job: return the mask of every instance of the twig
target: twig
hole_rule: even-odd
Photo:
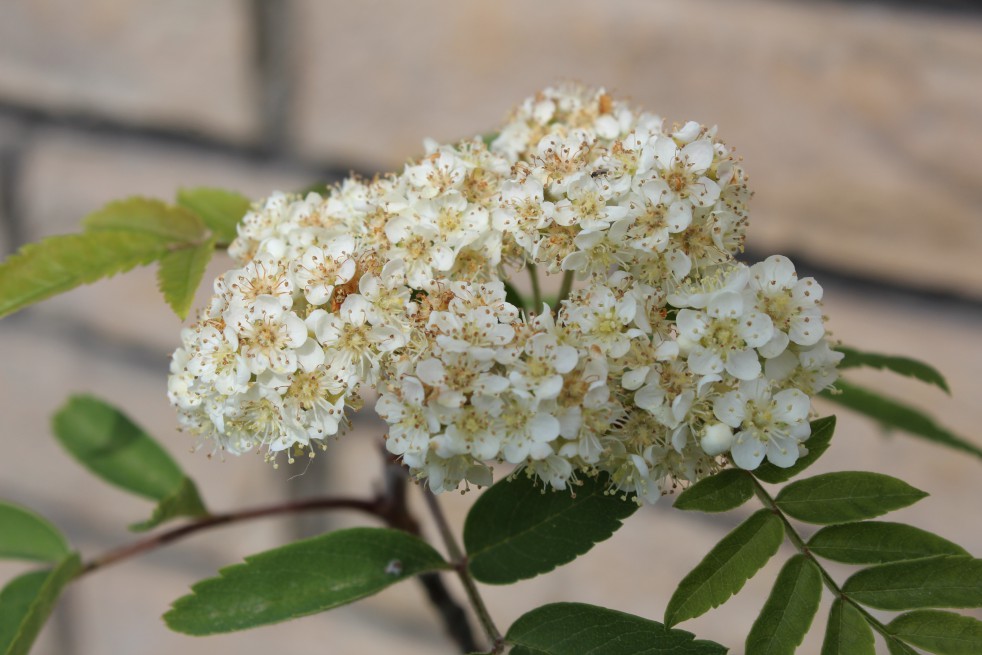
[[[427,488],[423,490],[424,497],[447,549],[450,560],[462,583],[469,599],[491,643],[491,654],[498,654],[503,652],[505,642],[503,637],[494,623],[486,606],[467,567],[468,563],[466,556],[458,545],[440,505],[433,492]]]
[[[385,520],[385,499],[381,497],[373,499],[339,498],[326,497],[308,499],[211,515],[184,525],[174,528],[107,552],[86,563],[81,574],[89,573],[140,554],[151,551],[201,531],[220,526],[270,516],[304,512],[343,509],[364,512]]]
[[[571,291],[574,279],[574,271],[568,270],[564,273],[555,309],[557,312],[563,301],[567,299]]]
[[[451,595],[439,573],[433,572],[419,575],[419,580],[424,589],[428,599],[440,616],[448,635],[457,645],[463,654],[475,652],[478,648],[467,612]],[[408,480],[408,475],[404,466],[383,449],[386,465],[384,470],[385,490],[383,497],[389,502],[386,508],[387,523],[392,527],[397,528],[418,536],[422,536],[420,526],[408,509],[406,492]]]

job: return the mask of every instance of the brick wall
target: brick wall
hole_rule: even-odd
[[[975,440],[982,413],[976,399],[982,367],[982,174],[976,154],[982,146],[982,21],[976,13],[934,14],[867,4],[637,0],[456,3],[233,0],[154,2],[150,0],[14,0],[0,4],[0,252],[7,254],[30,239],[73,230],[82,216],[110,200],[137,193],[169,199],[179,186],[206,184],[234,188],[255,197],[359,171],[390,170],[419,150],[423,136],[450,139],[487,130],[524,96],[553,81],[571,78],[602,85],[674,120],[712,121],[745,158],[754,189],[750,243],[755,255],[783,252],[796,257],[826,285],[826,308],[836,337],[860,347],[921,357],[938,365],[952,382],[953,398],[873,372],[864,379],[935,412],[948,425]],[[67,294],[0,322],[0,392],[3,414],[0,496],[35,508],[56,521],[89,556],[128,539],[122,526],[146,514],[146,504],[104,486],[66,459],[51,439],[47,418],[70,392],[85,391],[111,399],[156,433],[201,485],[210,505],[221,510],[326,488],[370,490],[377,420],[368,419],[297,480],[286,466],[275,472],[255,456],[220,463],[189,453],[164,396],[166,365],[180,326],[156,295],[152,270],[142,270]],[[248,633],[198,640],[168,633],[158,617],[192,582],[245,555],[348,519],[329,517],[300,525],[277,519],[218,531],[89,578],[71,588],[35,652],[65,654],[268,652],[286,644],[320,652],[451,652],[432,614],[412,584],[342,610]],[[665,504],[643,511],[610,541],[567,568],[516,587],[488,589],[489,604],[502,625],[538,604],[563,599],[598,603],[658,618],[675,583],[740,516],[711,521],[673,511]],[[982,552],[982,533],[959,516],[973,516],[979,483],[976,461],[899,436],[884,437],[861,419],[846,418],[822,469],[862,468],[897,473],[933,496],[900,515]],[[731,605],[682,627],[736,646],[764,599],[769,576],[753,581]],[[472,499],[453,496],[447,500],[459,519]],[[0,562],[1,578],[19,567]]]

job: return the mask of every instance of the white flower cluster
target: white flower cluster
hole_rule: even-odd
[[[168,393],[186,430],[233,453],[258,448],[291,456],[342,432],[348,408],[358,409],[363,385],[380,393],[375,410],[390,426],[385,446],[436,491],[491,482],[491,464],[507,461],[560,490],[578,476],[607,472],[615,490],[652,502],[678,481],[693,481],[730,463],[752,470],[765,459],[786,468],[805,452],[811,396],[834,382],[840,357],[825,341],[820,287],[812,278],[798,279],[792,262],[778,255],[750,267],[734,260],[744,241],[748,192],[743,171],[714,131],[692,122],[667,130],[659,117],[634,111],[601,90],[570,86],[545,90],[521,105],[489,145],[479,138],[454,145],[426,144],[426,155],[398,174],[367,181],[351,178],[324,196],[275,194],[246,215],[229,252],[243,264],[215,281],[215,296],[174,355]],[[504,282],[524,270],[578,283],[557,302],[519,308]]]

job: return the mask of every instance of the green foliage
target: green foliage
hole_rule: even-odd
[[[513,284],[507,281],[503,282],[506,295],[506,301],[519,309],[529,309],[525,299]],[[540,311],[541,308],[531,308],[536,312]]]
[[[706,640],[694,640],[694,635],[688,632],[669,628],[659,623],[617,611],[580,603],[556,603],[537,608],[520,617],[507,631],[506,640],[515,645],[510,655],[585,655],[599,653],[606,655],[722,655],[728,650],[723,646]]]
[[[138,265],[145,265],[161,257],[167,250],[167,242],[148,234],[107,231],[56,236],[26,246],[0,264],[0,316],[10,314],[27,306],[84,284],[128,270]]]
[[[165,260],[160,275],[161,287],[167,300],[183,320],[187,315],[193,290],[188,288],[201,281],[192,274],[208,262],[204,252],[205,244],[213,244],[206,225],[198,216],[184,208],[171,206],[156,200],[136,197],[111,203],[83,219],[84,233],[57,236],[27,245],[0,264],[0,316],[20,310],[27,306],[71,289],[158,260]],[[184,251],[192,251],[189,255],[179,256]]]
[[[852,599],[867,606],[889,610],[904,610],[926,608],[969,608],[982,607],[982,560],[966,556],[937,556],[884,564],[860,570],[849,578],[841,588]]]
[[[843,380],[839,380],[835,385],[839,392],[835,393],[826,391],[821,394],[828,399],[874,419],[886,427],[902,431],[942,445],[970,453],[982,458],[982,448],[940,426],[931,418],[925,414],[904,404]]]
[[[791,467],[785,468],[778,467],[765,460],[753,473],[760,480],[770,483],[779,483],[784,482],[799,474],[814,463],[828,448],[835,429],[836,421],[836,416],[829,416],[811,422],[811,435],[805,443],[808,449],[808,454],[800,458]]]
[[[0,558],[12,558],[48,562],[56,562],[68,555],[70,550],[65,538],[58,529],[46,520],[33,512],[11,504],[0,501]]]
[[[840,346],[835,349],[845,355],[838,365],[839,370],[854,367],[871,367],[890,371],[904,376],[911,377],[936,386],[950,394],[950,389],[945,379],[937,369],[925,363],[906,357],[864,352],[844,346]]]
[[[112,202],[85,217],[81,223],[86,231],[118,231],[149,235],[165,243],[178,244],[198,241],[206,237],[207,229],[203,222],[194,214],[182,208],[170,206],[160,200],[138,197],[132,197],[123,200]]]
[[[475,579],[492,584],[506,584],[548,572],[586,552],[596,543],[609,538],[638,507],[635,503],[606,492],[606,478],[587,479],[571,493],[545,491],[530,478],[520,475],[497,482],[479,497],[468,514],[464,528],[464,542],[469,560],[469,568]]]
[[[226,246],[237,237],[237,225],[250,208],[250,200],[238,193],[218,188],[197,187],[188,189],[181,189],[176,196],[178,205],[196,214],[211,231],[221,245]]]
[[[164,449],[142,429],[119,410],[92,396],[77,395],[72,397],[53,417],[53,427],[56,437],[65,449],[94,474],[114,485],[131,492],[161,502],[151,519],[140,527],[153,527],[165,519],[180,515],[203,516],[206,512],[194,486]]]
[[[920,558],[938,555],[968,555],[963,548],[937,535],[909,525],[889,522],[866,521],[828,526],[818,531],[808,542],[810,552],[827,559],[851,564],[874,564]]]
[[[925,492],[919,490],[898,479],[882,474],[867,472],[834,472],[815,476],[793,482],[782,489],[775,501],[782,511],[799,520],[811,523],[827,524],[854,521],[870,518],[910,505],[927,496]]]
[[[982,652],[982,622],[974,618],[940,610],[918,610],[901,615],[889,623],[888,628],[892,634],[914,645],[940,655],[977,655]]]
[[[818,609],[822,590],[821,570],[813,562],[803,555],[797,555],[788,560],[782,569],[764,606],[753,625],[746,641],[746,654],[751,655],[772,655],[793,654],[802,641],[810,626]]]
[[[183,517],[202,517],[208,514],[195,485],[189,478],[183,477],[179,487],[171,494],[161,499],[154,509],[150,518],[145,521],[131,524],[128,529],[137,532],[150,530],[171,519]]]
[[[702,479],[681,493],[675,501],[674,507],[683,510],[693,510],[705,512],[722,512],[731,510],[743,504],[753,496],[754,492],[753,482],[746,472],[736,469],[725,469],[712,476]]]
[[[681,582],[668,603],[665,615],[665,624],[672,626],[684,620],[702,615],[709,610],[720,605],[740,590],[743,586],[777,551],[784,537],[784,529],[780,518],[771,511],[764,509],[757,512],[722,539],[696,567]]]
[[[187,318],[196,293],[215,248],[215,240],[210,238],[193,247],[167,252],[160,260],[158,270],[158,286],[166,301],[172,309],[182,320]]]
[[[53,569],[30,572],[20,576],[9,582],[0,592],[0,655],[26,655],[51,612],[62,590],[81,570],[80,558],[74,553],[63,558]]]
[[[837,597],[830,610],[821,655],[875,655],[873,631],[860,611],[851,604]]]
[[[355,528],[334,532],[247,557],[245,563],[222,569],[219,577],[202,581],[192,587],[192,594],[178,599],[163,619],[175,631],[195,635],[202,635],[229,632],[282,621],[321,612],[371,595],[391,585],[420,573],[444,569],[449,566],[434,549],[421,540],[402,531],[380,528]]]

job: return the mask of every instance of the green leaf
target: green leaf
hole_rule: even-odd
[[[395,583],[420,573],[449,568],[438,553],[423,541],[402,531],[382,528],[355,528],[334,532],[247,557],[245,563],[222,569],[219,577],[199,582],[192,587],[192,594],[177,600],[163,619],[173,630],[187,634],[200,635],[229,632],[282,621],[321,612],[371,595]]]
[[[128,491],[161,502],[148,522],[134,527],[138,529],[155,526],[163,520],[179,515],[203,516],[206,512],[194,486],[164,449],[142,429],[116,408],[94,397],[80,395],[72,397],[54,416],[53,425],[55,436],[68,452],[93,473],[110,483]]]
[[[835,393],[827,391],[821,393],[824,397],[874,419],[886,427],[902,431],[956,449],[971,453],[982,458],[982,448],[940,426],[931,418],[925,414],[904,404],[843,380],[839,380],[835,385],[839,392]]]
[[[121,231],[142,234],[170,243],[189,243],[201,241],[206,235],[206,227],[203,221],[193,213],[183,208],[171,206],[159,200],[137,197],[132,197],[123,200],[112,202],[85,217],[81,223],[87,231]]]
[[[594,544],[608,538],[621,526],[621,521],[637,511],[638,505],[606,490],[606,477],[584,480],[582,485],[574,489],[575,496],[568,491],[546,491],[529,477],[521,475],[497,482],[479,497],[469,512],[464,525],[464,543],[468,554],[470,571],[477,580],[493,584],[505,584],[539,575],[569,562],[591,549]]]
[[[110,483],[137,494],[156,500],[162,500],[174,492],[180,485],[184,476],[174,461],[151,437],[119,410],[99,399],[85,395],[75,395],[54,415],[53,424],[55,435],[64,448],[89,470]]]
[[[506,301],[519,309],[528,309],[526,301],[518,290],[508,281],[504,281],[504,287],[506,294]],[[533,308],[533,311],[537,312],[542,308]]]
[[[251,204],[249,199],[235,192],[217,188],[198,187],[189,189],[181,189],[177,196],[178,205],[191,211],[201,218],[222,245],[229,245],[237,237],[237,225],[250,208]],[[321,184],[320,192],[325,191]]]
[[[129,530],[139,532],[150,530],[171,519],[182,517],[202,517],[208,514],[207,510],[204,506],[194,482],[185,476],[180,487],[172,494],[162,499],[154,509],[152,515],[148,520],[130,525]]]
[[[66,539],[58,529],[42,517],[26,509],[0,501],[0,558],[11,558],[50,562],[59,561],[70,552]]]
[[[825,527],[818,531],[807,544],[810,551],[817,555],[830,560],[852,564],[874,564],[920,558],[938,555],[968,555],[963,548],[937,535],[909,525],[889,522],[866,521]]]
[[[57,236],[26,245],[0,265],[0,317],[81,285],[128,270],[138,265],[145,265],[157,259],[167,251],[168,243],[151,234],[109,231]]]
[[[668,628],[657,622],[610,609],[579,603],[554,603],[537,608],[521,616],[509,629],[504,639],[515,645],[510,655],[586,655],[602,653],[606,655],[722,655],[728,650],[723,646],[706,640],[694,640],[694,635],[686,631]]]
[[[780,517],[768,510],[759,510],[720,541],[707,555],[681,582],[668,603],[665,615],[665,624],[672,626],[684,620],[702,615],[709,610],[722,604],[741,589],[744,585],[777,551],[784,537],[784,529]]]
[[[921,655],[915,651],[909,646],[899,639],[893,636],[891,636],[886,638],[887,647],[890,655]]]
[[[872,629],[858,609],[838,597],[833,603],[830,612],[822,648],[821,655],[875,655],[874,642]]]
[[[946,381],[939,371],[928,364],[906,357],[863,352],[849,347],[840,346],[835,349],[845,355],[837,367],[841,369],[866,366],[886,370],[908,377],[912,377],[936,386],[950,394],[950,390]]]
[[[71,554],[59,562],[53,569],[31,572],[20,576],[9,582],[0,592],[0,655],[26,655],[51,612],[57,599],[65,585],[77,575],[81,568],[81,563],[77,554]]]
[[[977,655],[982,652],[982,623],[977,619],[950,612],[935,610],[919,610],[901,615],[888,624],[888,628],[891,633],[911,644],[940,655]]]
[[[167,253],[160,260],[158,271],[158,285],[166,301],[181,320],[186,319],[206,268],[214,252],[215,241],[212,237],[195,246],[176,250]]]
[[[802,555],[797,555],[788,560],[782,569],[764,606],[752,627],[746,641],[746,654],[751,655],[766,655],[793,654],[801,643],[811,624],[818,609],[822,591],[822,580],[820,571],[814,562]]]
[[[982,560],[966,556],[936,556],[927,558],[884,564],[860,570],[848,579],[842,587],[843,591],[857,602],[880,609],[893,610],[904,610],[926,608],[971,608],[982,607]]]
[[[749,475],[743,470],[727,469],[716,474],[698,481],[679,495],[675,501],[674,507],[683,510],[695,510],[705,512],[725,512],[740,506],[752,497],[754,493],[753,483]]]
[[[887,475],[869,472],[834,472],[819,475],[793,482],[782,489],[775,499],[776,504],[788,515],[805,522],[823,524],[855,521],[874,517],[912,504],[929,495],[900,480]]]
[[[836,421],[836,416],[830,416],[811,421],[811,435],[805,443],[808,453],[796,461],[791,467],[781,468],[767,461],[763,462],[758,468],[751,472],[762,481],[775,484],[784,482],[796,476],[814,463],[828,448],[835,429]]]

